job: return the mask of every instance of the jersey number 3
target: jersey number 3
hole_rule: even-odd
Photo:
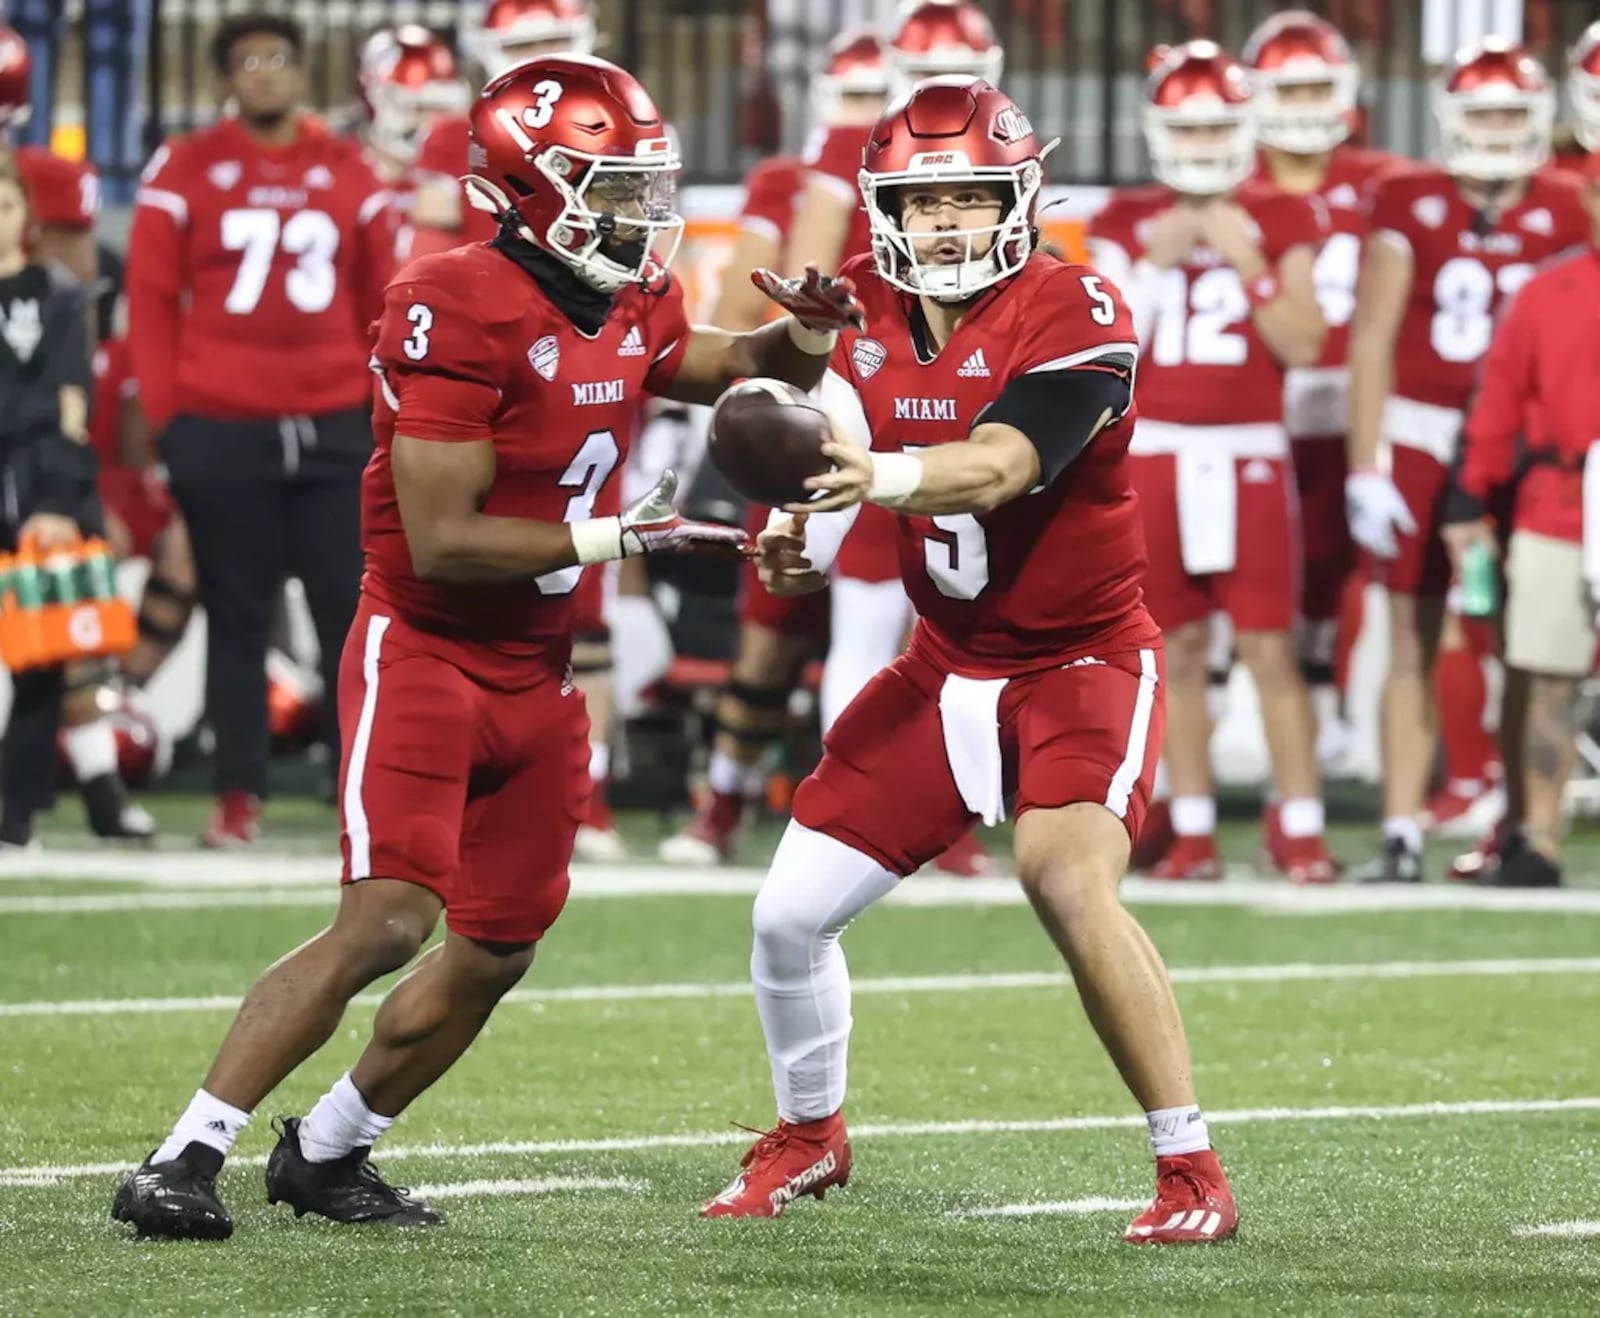
[[[244,208],[224,212],[221,218],[221,238],[224,249],[241,253],[240,262],[224,306],[230,314],[248,315],[258,307],[279,249],[298,259],[285,278],[285,291],[290,304],[301,312],[317,314],[331,305],[336,289],[335,257],[340,245],[340,231],[328,213],[314,210],[299,211],[284,220],[276,209]]]

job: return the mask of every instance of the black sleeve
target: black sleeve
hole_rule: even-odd
[[[75,386],[93,394],[92,354],[89,342],[87,301],[84,289],[63,270],[52,269],[51,319],[47,379],[54,387]]]
[[[1038,452],[1043,483],[1050,483],[1083,452],[1103,415],[1110,409],[1112,422],[1124,415],[1132,403],[1134,360],[1129,354],[1115,354],[1069,369],[1028,373],[1009,380],[996,400],[978,416],[975,424],[1003,423],[1024,433]]]
[[[98,456],[90,444],[76,442],[57,433],[40,436],[18,458],[25,468],[19,483],[23,486],[22,511],[24,519],[33,513],[48,512],[75,518],[94,492],[98,468]]]

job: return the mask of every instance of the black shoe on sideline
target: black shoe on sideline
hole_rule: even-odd
[[[214,1181],[224,1162],[223,1155],[203,1144],[191,1142],[176,1159],[158,1163],[152,1162],[153,1154],[124,1178],[115,1195],[111,1210],[111,1219],[131,1223],[140,1237],[156,1236],[174,1239],[225,1240],[233,1233],[233,1220],[217,1194]]]
[[[313,1163],[304,1157],[298,1140],[299,1118],[283,1117],[272,1123],[280,1137],[266,1167],[266,1185],[269,1204],[288,1203],[298,1217],[310,1212],[337,1222],[410,1226],[440,1226],[445,1218],[426,1204],[411,1198],[406,1188],[388,1185],[369,1161],[370,1147],[358,1147],[337,1160]]]
[[[1563,884],[1563,874],[1559,865],[1529,846],[1523,845],[1511,853],[1503,855],[1499,865],[1484,880],[1484,885],[1505,888],[1560,888]]]
[[[1402,837],[1391,837],[1384,840],[1382,852],[1376,860],[1355,870],[1353,877],[1357,883],[1380,884],[1409,884],[1422,882],[1422,857],[1420,852],[1409,849]]]

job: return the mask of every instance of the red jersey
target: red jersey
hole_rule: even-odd
[[[1128,472],[1127,449],[1133,426],[1131,413],[1102,432],[1052,483],[986,514],[898,518],[900,571],[919,621],[911,646],[947,672],[983,677],[1024,673],[1107,653],[1157,645],[1160,634],[1143,607],[1141,581],[1146,562],[1141,520]],[[830,365],[858,394],[877,450],[907,450],[963,440],[1008,382],[1026,373],[1070,369],[1104,356],[1138,352],[1134,326],[1117,293],[1091,269],[1036,254],[1017,275],[984,295],[966,314],[949,343],[929,361],[920,356],[911,325],[916,302],[881,280],[870,256],[854,258],[841,272],[854,280],[868,319],[866,332],[844,331]]]
[[[1516,528],[1578,542],[1583,539],[1583,488],[1585,459],[1600,430],[1600,397],[1593,385],[1600,368],[1600,335],[1575,331],[1575,327],[1592,325],[1600,302],[1600,254],[1592,247],[1543,268],[1507,303],[1484,359],[1477,392],[1467,423],[1459,484],[1482,502],[1512,482],[1519,464],[1519,437],[1524,437],[1533,460],[1517,485]]]
[[[799,157],[771,157],[756,165],[746,180],[744,201],[740,217],[740,225],[762,233],[782,247],[786,246],[798,201],[806,180],[806,167]]]
[[[138,385],[133,373],[128,339],[120,337],[103,341],[95,350],[92,360],[94,387],[89,426],[89,441],[98,454],[102,469],[122,467],[121,436],[122,406],[125,400],[138,394]]]
[[[808,177],[821,180],[844,201],[850,205],[850,223],[839,262],[871,250],[871,234],[868,218],[860,192],[859,175],[872,129],[870,125],[852,125],[827,128],[821,131],[807,151],[804,162],[809,171]]]
[[[530,276],[494,247],[475,244],[417,259],[388,287],[375,353],[374,453],[363,477],[364,592],[414,629],[437,636],[453,662],[497,686],[528,686],[530,659],[567,660],[574,613],[572,595],[583,569],[575,565],[529,581],[490,585],[433,584],[417,580],[407,548],[389,459],[395,434],[437,442],[494,441],[497,476],[482,510],[487,514],[559,522],[592,517],[635,432],[646,392],[659,391],[673,380],[691,338],[681,288],[672,280],[661,294],[626,285],[597,336],[582,335]]]
[[[1368,206],[1371,231],[1407,249],[1412,261],[1412,284],[1396,346],[1392,392],[1396,397],[1459,411],[1465,408],[1474,388],[1476,364],[1489,347],[1496,315],[1503,301],[1517,291],[1543,261],[1589,239],[1591,226],[1578,185],[1548,172],[1532,177],[1520,202],[1499,215],[1492,228],[1483,229],[1478,212],[1464,199],[1455,180],[1443,170],[1429,167],[1376,180]]]
[[[498,235],[498,223],[495,217],[470,205],[458,180],[468,172],[470,129],[468,116],[464,114],[443,114],[429,124],[420,141],[414,171],[417,177],[446,183],[455,188],[460,196],[462,220],[456,231],[458,242],[462,244],[490,241]]]
[[[27,193],[36,223],[41,226],[79,231],[93,230],[99,211],[99,180],[93,169],[84,163],[68,160],[43,147],[19,146],[14,149],[15,164]]]
[[[138,193],[127,263],[130,334],[140,391],[153,428],[160,431],[177,411],[233,421],[312,415],[364,406],[368,396],[369,327],[382,305],[382,289],[393,271],[395,228],[389,195],[362,157],[359,145],[307,117],[293,142],[283,147],[262,147],[235,118],[161,149],[148,166]]]
[[[1211,248],[1199,244],[1185,264],[1161,272],[1139,366],[1139,414],[1152,420],[1199,426],[1281,422],[1285,369],[1255,329],[1248,295],[1238,274]],[[1295,246],[1319,247],[1326,231],[1319,204],[1306,197],[1288,195],[1258,182],[1247,182],[1231,198],[1256,223],[1262,254],[1272,268]],[[1173,192],[1155,185],[1118,190],[1090,224],[1091,239],[1120,249],[1120,261],[1137,262],[1144,254],[1147,225],[1176,202]]]

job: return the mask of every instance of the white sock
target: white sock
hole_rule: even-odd
[[[88,723],[64,730],[63,741],[68,759],[80,784],[118,770],[118,754],[114,731],[108,718],[100,717]]]
[[[166,1140],[152,1156],[152,1163],[175,1160],[190,1143],[197,1142],[227,1156],[237,1138],[250,1121],[250,1114],[218,1099],[203,1089],[198,1089]]]
[[[589,774],[594,783],[602,783],[608,778],[611,753],[609,744],[604,742],[595,742],[590,744]]]
[[[744,795],[750,769],[722,751],[713,751],[708,769],[708,785],[713,792],[722,795]]]
[[[791,822],[783,835],[755,904],[751,974],[760,1018],[767,1045],[779,1116],[792,1123],[820,1120],[840,1110],[845,1098],[848,1042],[852,1026],[850,981],[839,937],[848,922],[895,886],[900,880],[874,860],[836,840]]]
[[[1291,798],[1283,800],[1279,808],[1279,820],[1282,833],[1285,838],[1295,839],[1321,837],[1325,829],[1325,811],[1323,802],[1316,798]]]
[[[1165,759],[1163,756],[1158,761],[1154,777],[1151,795],[1152,802],[1170,800],[1171,794],[1170,776]]]
[[[1386,817],[1382,824],[1382,832],[1385,842],[1396,837],[1403,840],[1409,852],[1417,853],[1421,851],[1423,842],[1421,826],[1415,818],[1402,816]]]
[[[299,1126],[298,1133],[301,1152],[310,1162],[328,1162],[344,1156],[356,1148],[370,1146],[393,1124],[394,1118],[372,1113],[347,1071],[316,1104]]]
[[[1181,837],[1208,837],[1215,834],[1217,818],[1215,799],[1210,797],[1176,796],[1171,800],[1170,811],[1174,833]]]
[[[818,693],[818,711],[821,728],[825,734],[868,682],[898,657],[911,612],[900,577],[880,583],[835,577],[830,588],[831,638]]]
[[[1342,717],[1341,704],[1341,693],[1336,686],[1329,684],[1318,684],[1310,687],[1310,699],[1318,727],[1337,721]]]
[[[1157,1158],[1197,1152],[1211,1148],[1206,1124],[1197,1105],[1154,1110],[1146,1113],[1152,1148]]]

